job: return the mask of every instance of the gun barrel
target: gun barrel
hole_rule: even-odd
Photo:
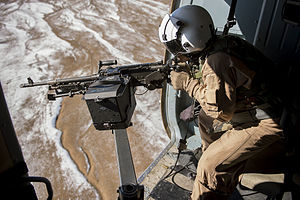
[[[58,79],[49,81],[33,82],[32,79],[28,78],[28,83],[22,84],[20,86],[21,88],[30,87],[39,86],[48,85],[52,85],[65,84],[73,82],[78,82],[91,81],[95,80],[100,76],[97,74],[93,74],[95,75],[86,76],[71,78]]]

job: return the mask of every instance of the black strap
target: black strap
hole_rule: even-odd
[[[229,31],[229,29],[235,25],[236,23],[236,21],[234,17],[235,10],[236,8],[237,0],[232,0],[231,3],[229,13],[227,20],[227,22],[224,27],[223,34],[223,35],[227,35]]]

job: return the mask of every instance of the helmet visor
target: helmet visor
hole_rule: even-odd
[[[164,44],[169,52],[174,55],[176,56],[177,54],[181,53],[185,53],[186,51],[182,46],[181,41],[178,39],[174,39],[166,42],[164,42]]]
[[[159,35],[161,42],[163,42],[166,47],[168,51],[174,55],[178,55],[176,54],[181,53],[187,52],[186,51],[182,46],[181,42],[179,38],[181,38],[180,35],[180,30],[183,26],[183,23],[179,20],[167,14],[163,19],[162,23],[159,29]]]

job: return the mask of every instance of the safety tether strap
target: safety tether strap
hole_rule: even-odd
[[[227,35],[229,31],[229,29],[233,27],[236,23],[236,21],[234,17],[235,10],[236,8],[237,0],[232,0],[230,6],[229,14],[227,20],[227,22],[224,27],[223,34],[223,35]]]

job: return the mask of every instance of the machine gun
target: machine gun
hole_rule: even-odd
[[[49,86],[48,97],[49,100],[56,100],[56,98],[67,96],[71,97],[82,93],[89,109],[94,125],[97,130],[102,130],[125,129],[131,125],[131,118],[136,105],[136,103],[134,94],[137,86],[143,86],[150,90],[158,88],[162,88],[164,80],[167,79],[170,69],[169,65],[164,65],[162,61],[150,63],[135,64],[111,67],[117,64],[117,60],[110,60],[106,61],[99,61],[98,69],[98,73],[93,75],[71,78],[58,79],[49,81],[35,82],[29,77],[27,83],[19,85],[21,88],[47,85]]]

